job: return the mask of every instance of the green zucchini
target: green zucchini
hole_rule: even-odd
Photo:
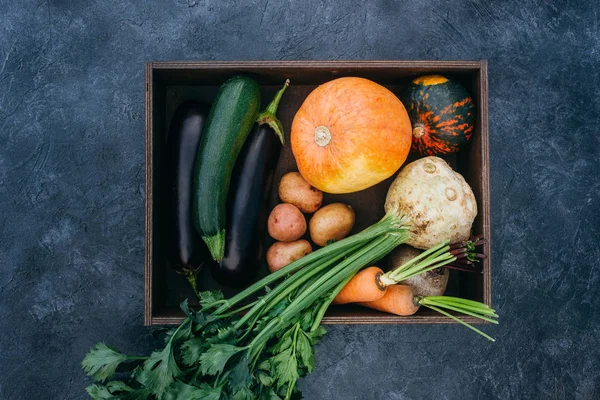
[[[219,89],[213,102],[204,128],[195,164],[193,198],[194,202],[193,209],[194,225],[207,245],[213,258],[218,262],[224,257],[226,211],[226,204],[232,172],[237,158],[248,135],[257,118],[260,108],[260,89],[256,81],[246,76],[236,76],[226,81]]]

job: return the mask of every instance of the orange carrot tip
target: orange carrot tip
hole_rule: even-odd
[[[374,301],[359,303],[362,305],[380,311],[402,316],[406,316],[413,315],[419,308],[419,304],[415,300],[414,292],[410,286],[404,285],[393,285],[388,287],[384,296]]]

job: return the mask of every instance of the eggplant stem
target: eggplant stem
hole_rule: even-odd
[[[186,278],[190,284],[198,300],[201,300],[201,296],[197,288],[197,274],[195,273],[191,273],[188,275],[186,275]]]
[[[283,125],[280,121],[276,116],[277,110],[281,99],[283,94],[289,85],[291,80],[287,79],[284,84],[284,85],[275,95],[273,99],[266,109],[259,114],[256,121],[260,125],[266,124],[272,128],[278,137],[282,145],[285,145],[285,137]]]

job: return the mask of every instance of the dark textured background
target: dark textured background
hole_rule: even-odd
[[[301,384],[307,399],[598,399],[600,395],[599,304],[600,154],[599,122],[600,101],[600,34],[596,1],[423,1],[401,2],[374,0],[369,2],[264,0],[233,6],[221,0],[144,1],[135,6],[119,0],[0,1],[0,399],[84,399],[87,382],[79,363],[90,346],[101,339],[129,353],[147,353],[154,345],[152,333],[142,326],[144,182],[143,62],[148,60],[343,59],[489,59],[493,256],[493,302],[502,317],[500,327],[483,327],[499,340],[494,345],[459,326],[333,326],[317,350],[318,368]]]

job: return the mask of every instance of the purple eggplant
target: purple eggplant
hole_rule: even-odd
[[[237,159],[233,172],[227,204],[226,236],[224,257],[219,264],[212,264],[211,272],[216,281],[226,286],[233,287],[244,287],[255,277],[263,255],[262,243],[268,215],[268,201],[274,173],[284,140],[283,126],[275,116],[281,97],[289,84],[287,80],[285,85],[276,95],[265,111],[260,114]]]
[[[193,175],[196,157],[204,123],[208,114],[208,107],[195,101],[188,101],[178,107],[171,121],[166,142],[165,157],[165,221],[166,252],[168,264],[178,273],[186,277],[196,292],[196,276],[203,264],[203,260],[211,260],[210,254],[207,247],[194,228],[192,218],[192,201]]]

